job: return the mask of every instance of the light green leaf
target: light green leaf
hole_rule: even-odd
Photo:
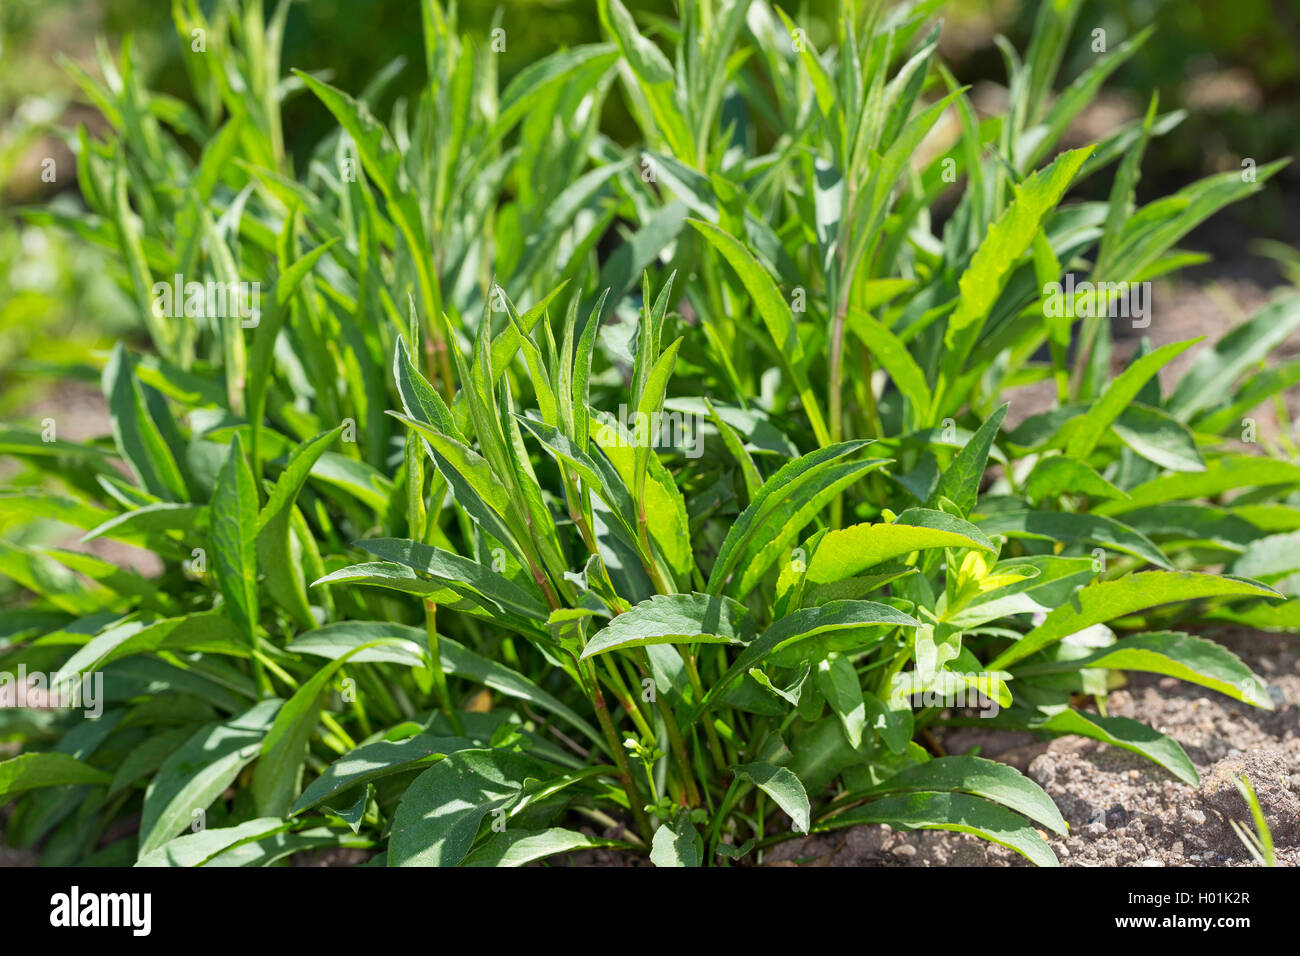
[[[1138,396],[1148,381],[1165,365],[1202,339],[1196,339],[1166,344],[1135,360],[1108,385],[1104,393],[1091,407],[1071,437],[1066,449],[1067,456],[1082,461],[1086,460],[1106,430],[1129,406]]]
[[[1096,513],[1032,511],[1019,511],[996,514],[979,521],[979,528],[988,535],[1001,535],[1010,538],[1021,538],[1070,543],[1088,541],[1120,551],[1166,569],[1171,567],[1168,560],[1156,545],[1141,533],[1116,520]]]
[[[1091,668],[1140,671],[1167,675],[1216,690],[1228,696],[1268,710],[1274,709],[1266,685],[1233,653],[1215,642],[1179,632],[1151,632],[1124,637],[1114,644],[1082,657],[1017,668],[1016,675],[1020,677],[1041,673],[1067,672]]]
[[[703,842],[696,828],[685,810],[680,810],[673,819],[660,825],[653,836],[650,858],[655,867],[700,867],[703,863]]]
[[[1060,495],[1080,495],[1108,499],[1126,498],[1127,494],[1105,479],[1086,463],[1069,457],[1054,455],[1040,458],[1024,484],[1025,495],[1031,500],[1037,502]]]
[[[278,817],[260,817],[229,827],[216,827],[176,837],[147,854],[142,855],[134,864],[138,867],[196,867],[202,865],[220,853],[246,841],[253,840],[287,829],[290,825]]]
[[[0,801],[5,801],[20,793],[41,788],[66,785],[87,784],[108,784],[112,778],[107,772],[95,768],[68,754],[56,752],[27,753],[0,762]]]
[[[1154,571],[1127,575],[1116,580],[1097,582],[1082,589],[1066,604],[1051,612],[1043,622],[989,663],[988,670],[1006,669],[1010,665],[1067,636],[1090,626],[1138,611],[1171,603],[1207,598],[1260,597],[1281,597],[1273,589],[1249,580],[1218,575],[1170,571]]]
[[[797,832],[808,833],[811,810],[808,797],[802,782],[791,770],[765,762],[756,762],[732,767],[732,773],[738,778],[748,781],[769,795],[778,806],[791,818],[793,829]]]
[[[461,865],[465,867],[519,867],[553,855],[610,845],[610,841],[588,836],[582,833],[557,827],[542,830],[529,830],[509,829],[492,835],[480,848],[469,855]]]
[[[1195,440],[1187,426],[1158,409],[1132,402],[1122,411],[1112,424],[1115,435],[1137,454],[1161,467],[1180,472],[1197,472],[1205,470],[1205,464],[1197,449]]]
[[[300,627],[311,628],[316,624],[309,605],[301,562],[295,555],[290,542],[292,512],[298,495],[310,472],[326,449],[340,435],[343,425],[321,434],[297,447],[291,456],[285,470],[277,481],[257,519],[256,548],[258,566],[264,569],[267,590],[281,608],[293,616]]]
[[[739,644],[744,640],[746,608],[730,598],[696,593],[685,594],[656,595],[615,618],[588,641],[581,655],[582,660],[609,651],[658,644],[693,643]]]

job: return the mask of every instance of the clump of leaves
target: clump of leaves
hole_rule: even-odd
[[[127,48],[84,88],[114,127],[107,141],[76,135],[85,216],[30,212],[115,252],[148,324],[152,353],[116,348],[100,369],[113,435],[76,443],[20,427],[0,433],[0,449],[22,465],[1,501],[0,571],[33,595],[3,622],[3,668],[50,675],[57,691],[102,675],[99,717],[59,709],[4,711],[0,721],[27,752],[0,765],[0,798],[19,798],[7,835],[53,862],[264,865],[326,845],[371,849],[387,864],[514,865],[590,847],[644,853],[661,866],[746,862],[795,834],[868,823],[972,832],[1049,866],[1057,861],[1038,829],[1067,833],[1048,795],[1008,765],[942,752],[931,729],[956,722],[1091,737],[1142,754],[1190,783],[1197,774],[1177,742],[1135,721],[1105,715],[1104,694],[1130,670],[1168,674],[1270,708],[1262,682],[1225,648],[1175,629],[1182,618],[1296,626],[1291,536],[1300,528],[1300,468],[1280,456],[1243,456],[1224,442],[1244,414],[1294,381],[1291,367],[1262,368],[1272,346],[1300,321],[1297,299],[1279,300],[1202,355],[1169,397],[1155,374],[1189,343],[1147,349],[1118,377],[1108,376],[1109,324],[1052,316],[1045,287],[1077,268],[1104,282],[1141,281],[1196,260],[1173,245],[1213,211],[1259,186],[1218,176],[1132,211],[1141,145],[1179,121],[1155,112],[1095,145],[1049,157],[1072,118],[1142,39],[1119,46],[1054,99],[1049,96],[1077,3],[1045,5],[1025,61],[1005,46],[1012,108],[981,123],[935,53],[934,2],[841,10],[833,51],[817,53],[794,22],[762,1],[683,6],[680,23],[657,23],[669,56],[616,0],[601,4],[609,43],[551,54],[498,91],[491,52],[456,34],[454,10],[422,4],[428,83],[384,125],[372,113],[390,70],[357,100],[306,73],[282,82],[277,53],[288,7],[178,4],[178,31],[207,30],[209,55],[193,62],[198,112],[144,90]],[[209,314],[168,321],[152,308],[155,276],[264,284],[257,324]],[[282,99],[310,91],[341,125],[295,177],[279,130]],[[45,545],[50,525],[152,553],[162,570],[149,578],[82,547]],[[1006,431],[1004,392],[1041,379],[1055,382],[1056,406]],[[645,142],[619,145],[602,135],[599,115],[617,80]],[[1119,161],[1107,202],[1060,204],[1075,183]],[[915,154],[946,109],[960,118],[961,138],[927,163]],[[936,237],[930,211],[956,184],[964,176],[955,213]],[[102,845],[121,818],[139,819],[138,832]]]

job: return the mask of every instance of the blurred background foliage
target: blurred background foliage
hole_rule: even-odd
[[[78,204],[73,158],[64,138],[81,123],[93,130],[102,123],[60,63],[66,57],[95,74],[95,38],[106,37],[111,50],[130,34],[150,87],[188,101],[192,92],[167,0],[5,0],[0,6],[0,420],[32,400],[20,385],[22,368],[42,361],[54,346],[65,364],[81,351],[100,349],[135,325],[127,302],[105,275],[99,253],[71,236],[17,222],[15,208],[46,202]],[[1100,29],[1109,49],[1151,24],[1155,31],[1140,54],[1127,63],[1081,120],[1090,126],[1081,139],[1123,122],[1144,110],[1146,90],[1159,90],[1161,109],[1186,108],[1190,114],[1176,135],[1158,138],[1148,150],[1138,199],[1168,192],[1208,172],[1239,168],[1244,157],[1260,164],[1296,153],[1300,138],[1300,0],[1090,0],[1080,15],[1063,74],[1082,71]],[[417,6],[408,0],[297,0],[288,17],[283,66],[317,72],[344,90],[359,91],[378,73],[398,59],[404,64],[380,111],[420,88],[423,57]],[[1300,258],[1300,169],[1292,165],[1254,199],[1217,216],[1187,243],[1217,257],[1207,274],[1226,268],[1271,285],[1290,276],[1263,253]],[[557,48],[600,40],[595,0],[475,0],[460,5],[460,28],[487,43],[495,26],[506,30],[499,66],[503,82],[535,59]],[[973,85],[975,102],[997,103],[1005,73],[994,39],[1001,32],[1023,49],[1038,3],[1034,0],[952,0],[945,10],[942,50],[962,81]],[[285,138],[290,153],[301,158],[335,124],[314,98],[298,94],[285,107]],[[827,41],[835,0],[778,3],[793,13],[819,47]],[[645,26],[674,15],[674,0],[644,0],[629,4]],[[611,103],[605,120],[609,136],[626,143],[635,128],[618,104]],[[54,182],[42,178],[45,160],[53,160]],[[1104,197],[1108,182],[1094,184]]]

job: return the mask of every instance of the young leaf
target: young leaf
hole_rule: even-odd
[[[946,498],[959,506],[964,515],[969,515],[976,503],[980,485],[987,463],[989,451],[1009,408],[1009,404],[1003,404],[980,427],[956,455],[948,469],[944,472],[930,502],[930,507],[935,507],[941,498]]]

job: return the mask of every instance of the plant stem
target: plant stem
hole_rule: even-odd
[[[621,705],[642,735],[653,741],[655,736],[652,729],[646,721],[644,716],[635,702],[632,695],[613,661],[606,655],[604,659],[609,676],[608,685]]]
[[[732,781],[715,811],[711,826],[708,840],[706,844],[708,862],[714,860],[723,822],[735,798],[741,782],[739,777],[733,777]]]
[[[649,819],[645,812],[643,798],[632,774],[627,755],[618,738],[591,661],[587,660],[582,665],[587,679],[590,684],[590,697],[613,760],[618,768],[619,777],[629,800],[629,808],[637,828],[647,846],[653,835]]]
[[[832,444],[837,443],[841,440],[843,428],[842,395],[842,373],[844,328],[847,299],[847,295],[843,302],[838,306],[832,323],[830,347],[829,420],[830,439]],[[837,494],[832,501],[830,521],[832,530],[838,530],[842,525],[843,504],[841,495]]]
[[[656,692],[655,702],[663,720],[669,739],[670,747],[682,779],[684,794],[688,806],[699,806],[699,793],[690,764],[686,746],[670,704],[664,697]],[[642,648],[641,653],[641,665],[645,673],[651,674],[648,656]]]
[[[706,718],[704,722],[705,735],[708,742],[710,754],[714,762],[715,769],[720,771],[728,765],[725,757],[712,720]],[[704,691],[693,653],[689,648],[683,648],[681,653],[685,663],[689,680],[698,700],[702,700],[704,696]]]
[[[458,713],[452,703],[440,654],[439,643],[436,621],[436,603],[426,600],[424,604],[427,638],[430,657],[430,667],[440,706],[447,717],[453,733],[457,735],[464,735],[464,728]]]

